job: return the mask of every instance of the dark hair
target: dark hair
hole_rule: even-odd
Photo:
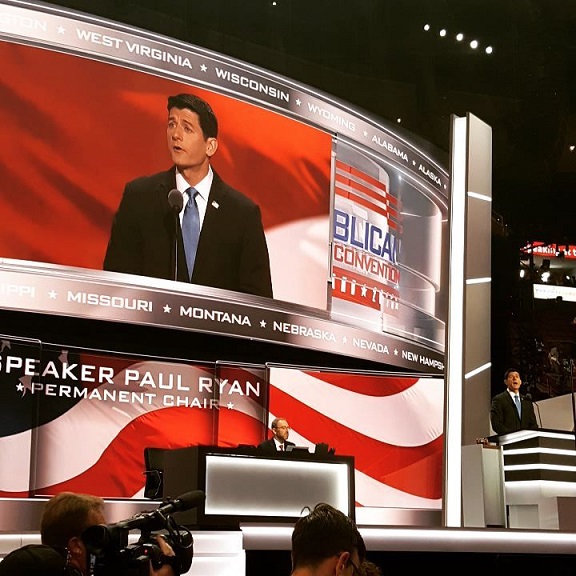
[[[46,504],[42,515],[40,531],[42,544],[53,546],[67,547],[70,539],[74,537],[79,537],[85,529],[91,525],[92,512],[104,514],[104,501],[100,498],[92,495],[67,492],[62,492],[49,500]]]
[[[218,134],[218,121],[211,107],[206,101],[195,95],[184,93],[177,95],[168,97],[167,109],[169,112],[172,108],[183,109],[188,109],[197,114],[199,118],[199,122],[205,139],[210,137],[217,138]]]
[[[504,381],[506,381],[508,377],[511,372],[515,372],[519,374],[519,371],[515,368],[510,368],[508,369],[507,369],[504,375]]]
[[[0,563],[0,576],[63,576],[66,562],[64,555],[49,546],[34,544],[30,544],[24,546],[9,553]]]
[[[305,566],[317,566],[324,560],[343,552],[351,553],[356,549],[361,563],[365,560],[366,547],[354,521],[342,512],[326,503],[320,503],[307,515],[302,517],[296,522],[292,535],[292,570]]]

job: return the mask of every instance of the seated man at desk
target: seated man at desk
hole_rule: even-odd
[[[288,446],[295,446],[293,442],[288,441],[290,426],[285,418],[276,418],[272,421],[271,428],[273,435],[271,438],[263,442],[258,445],[258,450],[269,453],[280,451],[285,451]]]
[[[517,370],[513,369],[509,369],[505,372],[504,379],[504,383],[506,386],[506,390],[496,395],[492,400],[490,414],[491,425],[494,431],[498,435],[503,435],[520,430],[531,429],[536,429],[539,427],[536,418],[532,401],[526,398],[522,398],[519,391],[522,384],[522,381]]]

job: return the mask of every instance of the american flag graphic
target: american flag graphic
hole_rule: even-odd
[[[63,350],[54,346],[2,338],[0,365],[0,497],[25,497],[54,494],[64,490],[88,493],[111,498],[143,497],[144,481],[144,447],[175,448],[199,445],[230,447],[257,444],[266,437],[270,421],[277,416],[287,418],[291,427],[290,439],[298,445],[311,447],[325,442],[340,455],[354,456],[357,506],[441,509],[442,493],[443,421],[443,380],[436,378],[335,371],[294,367],[175,361],[74,349]]]
[[[0,497],[23,497],[54,494],[64,490],[96,494],[103,497],[142,497],[144,485],[144,447],[175,448],[198,445],[258,444],[265,435],[267,390],[263,368],[220,365],[198,362],[181,362],[72,350],[63,350],[45,345],[40,348],[4,339],[1,358],[0,386],[2,403],[0,407]],[[25,370],[34,366],[34,376]]]
[[[285,417],[291,426],[290,439],[298,445],[313,447],[317,443],[326,443],[341,455],[353,455],[355,459],[356,502],[358,506],[441,509],[442,499],[443,421],[444,387],[442,379],[436,378],[356,373],[273,366],[270,370],[270,418]]]

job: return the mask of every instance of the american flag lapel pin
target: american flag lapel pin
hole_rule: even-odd
[[[218,202],[214,201],[212,201],[211,205],[216,209],[220,208],[219,207],[219,206]]]

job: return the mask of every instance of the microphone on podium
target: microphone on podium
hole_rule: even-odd
[[[168,194],[168,203],[172,210],[174,215],[174,280],[178,281],[178,242],[180,226],[179,225],[179,215],[182,210],[184,203],[183,194],[177,189],[171,189]]]
[[[524,395],[524,399],[530,401],[535,408],[536,408],[538,423],[539,423],[539,427],[542,428],[542,421],[539,407],[537,402],[532,401],[532,394],[528,393]]]

